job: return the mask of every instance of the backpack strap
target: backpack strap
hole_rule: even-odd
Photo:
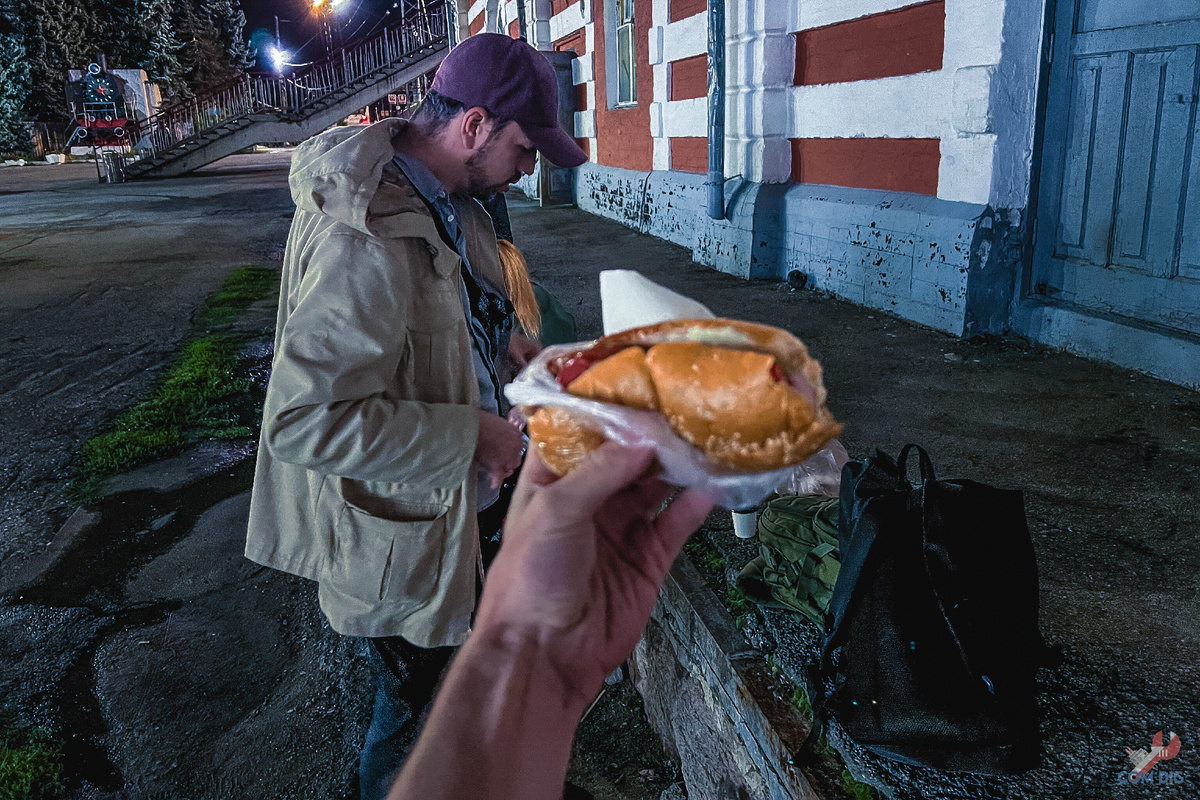
[[[819,664],[819,675],[824,678],[832,675],[832,657],[834,650],[844,642],[846,632],[842,625],[853,599],[857,582],[874,543],[877,530],[875,525],[852,526],[852,521],[861,518],[862,510],[876,495],[901,491],[911,492],[913,487],[907,478],[907,463],[910,452],[917,451],[921,478],[922,534],[922,557],[926,572],[930,573],[926,532],[925,486],[937,479],[929,454],[920,445],[909,443],[904,446],[895,462],[881,450],[860,465],[847,464],[842,474],[842,488],[851,490],[842,494],[838,530],[842,564],[826,616],[826,632]],[[965,650],[946,612],[944,603],[929,573],[937,605],[965,665],[970,669]]]
[[[845,634],[842,624],[853,598],[856,584],[874,543],[876,532],[875,526],[853,526],[853,521],[861,517],[861,509],[879,495],[892,493],[909,486],[903,474],[888,455],[878,450],[873,456],[860,463],[850,462],[843,469],[841,481],[842,491],[839,510],[838,533],[841,566],[826,615],[826,631],[819,667],[819,675],[823,678],[832,674],[832,653],[843,641]]]
[[[932,547],[929,542],[928,535],[928,516],[930,512],[929,505],[926,501],[927,482],[921,487],[921,517],[922,521],[921,540],[921,561],[939,612],[952,639],[958,652],[961,661],[969,674],[975,677],[979,677],[979,673],[972,668],[969,657],[964,646],[946,609],[945,603],[930,564],[929,554]],[[922,459],[922,465],[928,458],[927,453],[918,446]],[[991,692],[991,683],[985,682]]]
[[[937,480],[931,460],[924,448],[914,443],[908,443],[902,449],[896,463],[897,472],[899,477],[906,480],[907,472],[907,458],[911,450],[915,449],[919,456],[919,466],[922,482],[931,482]]]

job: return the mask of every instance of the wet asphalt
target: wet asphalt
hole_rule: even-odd
[[[182,179],[104,186],[89,165],[0,169],[0,515],[0,711],[61,730],[74,798],[339,797],[352,790],[353,757],[365,718],[365,669],[353,642],[332,634],[317,613],[311,584],[256,567],[240,557],[252,443],[210,444],[115,482],[97,505],[80,510],[62,490],[79,446],[148,389],[222,279],[239,264],[278,264],[291,210],[286,188],[287,153],[236,156]],[[929,450],[939,473],[1023,490],[1040,571],[1043,634],[1062,651],[1062,665],[1041,675],[1045,754],[1042,766],[1018,778],[980,778],[896,767],[845,747],[858,772],[900,798],[1177,798],[1200,796],[1200,395],[1151,378],[1009,338],[965,342],[841,300],[775,283],[749,283],[696,266],[688,251],[572,209],[544,209],[513,197],[513,229],[534,275],[575,314],[583,338],[599,334],[598,272],[610,268],[635,269],[727,316],[779,324],[800,336],[824,366],[831,407],[853,458],[917,441]],[[1155,767],[1170,781],[1131,785],[1126,749],[1146,748],[1159,730],[1177,732],[1184,744],[1178,756]],[[811,630],[769,619],[762,644],[799,672],[811,662]],[[256,308],[242,324],[268,341],[272,309]]]

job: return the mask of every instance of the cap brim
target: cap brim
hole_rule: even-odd
[[[559,127],[537,128],[526,128],[522,126],[526,134],[540,152],[556,166],[567,168],[576,167],[588,160],[587,154],[580,148],[578,144]]]

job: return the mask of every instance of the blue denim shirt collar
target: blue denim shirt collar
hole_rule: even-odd
[[[405,175],[416,190],[427,202],[434,203],[440,199],[445,200],[448,194],[443,184],[428,168],[425,164],[415,157],[402,153],[397,153],[394,158],[396,165]]]

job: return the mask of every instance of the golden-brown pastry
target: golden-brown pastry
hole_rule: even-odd
[[[674,433],[701,451],[712,464],[729,472],[758,472],[801,463],[838,435],[841,429],[826,407],[820,364],[809,356],[805,345],[786,331],[771,326],[724,319],[690,319],[644,326],[601,338],[588,347],[551,360],[546,366],[568,393],[579,397],[664,413]],[[529,421],[530,440],[553,471],[564,474],[604,440],[604,435],[567,410],[543,406]]]

